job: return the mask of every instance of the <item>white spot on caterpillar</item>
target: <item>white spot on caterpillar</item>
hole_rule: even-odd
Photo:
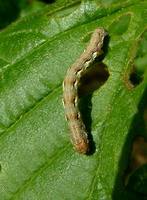
[[[97,28],[93,33],[89,44],[80,57],[68,70],[64,80],[63,89],[63,94],[65,111],[65,115],[68,120],[69,126],[71,133],[71,140],[75,149],[80,153],[81,153],[85,154],[89,152],[89,142],[87,133],[85,129],[85,126],[82,120],[80,112],[78,106],[78,99],[79,101],[78,92],[78,87],[80,79],[86,68],[91,66],[90,64],[93,62],[96,57],[102,54],[102,50],[101,49],[103,45],[103,41],[106,34],[105,30],[102,28]]]
[[[91,60],[86,62],[85,61],[84,67],[87,68],[89,67],[92,62]]]
[[[78,97],[76,97],[75,100],[75,106],[78,106]]]
[[[80,79],[83,71],[81,70],[77,72],[77,79]],[[78,85],[78,82],[77,83]]]
[[[98,55],[97,51],[96,53],[95,51],[92,56],[93,60],[95,60],[95,59]]]
[[[76,81],[74,85],[75,89],[78,90],[78,81]]]

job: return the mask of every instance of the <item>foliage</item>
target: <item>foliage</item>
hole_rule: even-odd
[[[142,180],[146,177],[147,169],[143,167],[142,179],[137,180],[135,187],[127,189],[123,183],[123,176],[128,164],[129,154],[133,138],[137,135],[141,135],[147,138],[145,123],[143,123],[143,115],[146,105],[147,95],[146,91],[147,79],[146,67],[147,55],[147,31],[146,27],[147,11],[147,2],[138,0],[116,1],[97,0],[75,1],[62,1],[60,0],[44,7],[37,12],[32,12],[13,23],[0,33],[0,74],[1,78],[0,85],[0,186],[0,200],[14,199],[23,200],[49,200],[67,199],[80,200],[84,199],[101,200],[107,200],[111,199],[122,200],[140,199],[144,190],[140,190],[137,185],[145,187]],[[92,96],[86,104],[88,114],[91,121],[91,134],[97,150],[90,156],[80,155],[74,151],[69,141],[69,132],[67,123],[64,117],[64,110],[62,104],[62,81],[68,68],[79,56],[83,51],[89,40],[89,34],[97,27],[104,27],[107,31],[109,35],[109,39],[106,44],[107,48],[102,61],[107,68],[109,73],[109,77],[107,81],[92,94]],[[90,103],[92,106],[92,111],[88,110]]]

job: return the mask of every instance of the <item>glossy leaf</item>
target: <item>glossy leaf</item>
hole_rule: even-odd
[[[58,1],[44,8],[40,11],[21,18],[6,29],[0,33],[0,120],[0,199],[5,200],[48,200],[69,199],[77,200],[88,199],[97,200],[122,199],[134,200],[140,198],[140,191],[135,188],[138,193],[128,189],[124,186],[123,179],[124,173],[128,165],[129,154],[134,136],[139,134],[146,137],[146,130],[143,124],[139,120],[146,105],[147,69],[143,67],[140,81],[136,84],[135,79],[131,77],[133,66],[135,66],[135,71],[138,75],[138,66],[142,65],[142,59],[139,63],[139,58],[144,58],[143,62],[146,63],[147,54],[143,45],[147,39],[146,35],[147,3],[143,1],[101,1],[87,0],[85,1]],[[74,151],[70,142],[68,126],[64,116],[64,109],[62,103],[62,83],[67,69],[80,55],[84,50],[89,40],[89,36],[96,27],[104,27],[107,31],[109,36],[104,48],[104,57],[102,61],[107,68],[109,76],[106,82],[98,89],[94,91],[87,103],[86,107],[91,104],[91,111],[86,110],[91,121],[91,133],[96,148],[94,153],[90,156],[80,155]]]

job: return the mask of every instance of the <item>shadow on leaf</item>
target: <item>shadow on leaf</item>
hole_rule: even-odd
[[[89,155],[93,154],[95,151],[95,145],[91,132],[92,119],[91,119],[92,101],[92,96],[94,91],[98,89],[105,83],[109,76],[109,74],[106,65],[105,65],[102,63],[96,63],[98,62],[94,63],[92,67],[89,68],[81,78],[79,86],[79,91],[78,91],[80,99],[79,103],[79,107],[83,121],[85,125],[90,143],[90,152],[87,154]]]

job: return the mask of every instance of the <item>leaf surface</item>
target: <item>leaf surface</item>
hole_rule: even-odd
[[[142,73],[143,78],[137,85],[129,79],[135,62],[139,63],[135,65],[135,70],[139,70],[136,66],[140,66],[140,59],[146,63],[147,54],[146,47],[144,44],[147,40],[147,29],[146,25],[147,13],[147,3],[142,1],[131,1],[116,1],[112,2],[102,1],[70,1],[66,4],[61,1],[54,4],[54,9],[50,11],[50,6],[48,6],[37,13],[33,13],[22,18],[0,33],[0,118],[0,199],[5,200],[24,200],[71,199],[75,200],[84,199],[102,200],[117,199],[137,199],[141,196],[125,188],[123,182],[123,175],[128,163],[129,153],[132,140],[135,135],[140,134],[146,137],[146,131],[137,119],[137,128],[133,119],[141,113],[140,105],[145,97],[147,81],[147,74],[144,66]],[[67,69],[80,55],[84,50],[89,40],[89,36],[96,27],[104,27],[108,32],[110,39],[108,45],[108,50],[102,62],[107,66],[110,75],[107,81],[97,90],[93,94],[91,100],[92,105],[91,118],[92,123],[91,128],[91,133],[96,146],[96,150],[94,154],[90,156],[80,155],[74,151],[69,140],[69,132],[67,123],[64,117],[64,110],[62,104],[62,83]]]

